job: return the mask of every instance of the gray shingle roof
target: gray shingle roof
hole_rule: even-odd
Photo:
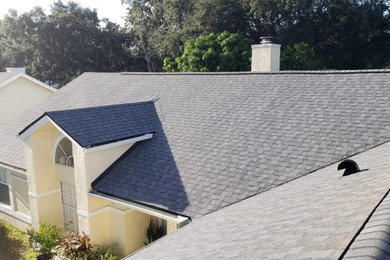
[[[364,257],[371,257],[374,259],[390,259],[390,196],[387,194],[372,214],[363,225],[363,229],[358,233],[356,238],[352,242],[351,246],[346,250],[346,254],[344,255],[344,259],[354,259]]]
[[[0,138],[3,143],[0,147],[0,162],[24,168],[22,144],[14,136],[29,123],[46,111],[156,100],[155,105],[159,128],[154,138],[132,147],[128,153],[94,186],[117,196],[154,205],[194,217],[198,217],[281,184],[390,139],[390,71],[375,71],[333,72],[232,73],[145,74],[85,73],[17,120],[0,129]]]
[[[389,142],[352,157],[359,165],[361,169],[369,169],[349,176],[341,177],[342,172],[337,170],[338,163],[331,165],[252,197],[196,219],[190,224],[159,240],[155,243],[137,252],[127,259],[338,259],[344,250],[379,202],[390,188],[390,143]],[[354,243],[349,252],[352,259],[360,259],[364,257],[383,256],[375,259],[388,259],[388,240],[390,219],[388,198],[376,211],[361,235]]]
[[[154,122],[156,121],[156,114],[153,102],[149,102],[131,103],[125,104],[76,109],[52,111],[44,113],[42,117],[47,115],[78,143],[83,147],[90,147],[123,140],[145,134],[155,132]],[[29,126],[19,133],[20,135],[31,126]]]

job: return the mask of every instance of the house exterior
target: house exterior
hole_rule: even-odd
[[[25,73],[7,72],[0,72],[0,125],[3,125],[21,114],[35,105],[44,99],[49,95],[55,92],[55,89],[30,76],[26,75]]]
[[[278,71],[274,60],[280,47],[267,40],[262,46],[254,46],[254,53],[267,65],[255,67],[271,70],[263,71],[220,73],[85,73],[8,124],[0,128],[0,217],[20,227],[37,227],[44,220],[60,225],[73,232],[86,232],[94,244],[103,245],[118,244],[121,254],[140,259],[169,258],[331,258],[382,254],[387,239],[387,195],[390,185],[389,143],[390,135],[390,70],[338,71]],[[151,218],[162,227],[168,235],[142,250]],[[347,158],[355,160],[363,171],[347,176],[336,170],[339,162]]]

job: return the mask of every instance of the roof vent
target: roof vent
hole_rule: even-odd
[[[347,176],[361,171],[358,166],[356,162],[350,159],[345,159],[347,160],[342,161],[338,166],[337,170],[340,170],[345,169],[345,170],[342,176]]]

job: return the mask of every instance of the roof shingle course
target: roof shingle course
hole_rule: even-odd
[[[15,137],[16,133],[46,111],[156,100],[155,107],[161,134],[134,147],[128,154],[128,158],[120,163],[95,186],[101,190],[132,200],[137,200],[193,217],[198,217],[281,184],[351,155],[365,150],[390,139],[389,71],[366,71],[362,73],[350,72],[298,73],[236,73],[192,74],[145,74],[85,73],[14,122],[0,129],[0,138],[5,142],[0,148],[0,162],[24,168],[22,144]],[[147,186],[157,188],[149,193],[144,191],[151,191]]]
[[[130,256],[126,259],[231,259],[338,259],[343,251],[389,188],[390,182],[390,156],[388,152],[390,148],[389,142],[352,157],[364,171],[341,178],[342,172],[338,171],[336,163],[252,197],[196,219],[191,223]],[[390,219],[386,219],[387,224],[380,227],[375,223],[365,234],[374,232],[373,228],[377,228],[381,235],[376,235],[370,240],[363,236],[356,245],[357,249],[351,248],[351,257],[355,259],[363,256],[386,259],[387,255],[382,253],[388,241]],[[382,242],[381,236],[387,240]]]

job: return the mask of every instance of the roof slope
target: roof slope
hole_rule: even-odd
[[[0,130],[0,138],[4,143],[0,148],[0,162],[24,168],[23,149],[14,136],[29,123],[46,111],[156,100],[155,105],[159,126],[153,138],[136,145],[114,165],[95,184],[96,189],[127,199],[143,202],[193,217],[198,217],[281,184],[390,139],[390,71],[376,71],[328,72],[319,72],[241,73],[143,74],[85,73],[17,120]]]
[[[337,164],[333,164],[310,174],[217,211],[194,220],[193,222],[132,255],[127,259],[337,259],[342,253],[366,219],[389,189],[390,185],[390,142],[357,155],[353,157],[361,169],[369,169],[349,176],[341,177],[342,172],[337,171]],[[390,224],[388,211],[389,203],[382,203],[387,205],[382,209],[378,209],[377,216],[382,215],[382,219],[377,219],[376,223],[367,228],[366,237],[371,235],[372,241],[359,241],[360,251],[356,251],[350,256],[354,259],[364,256],[368,259],[388,259],[383,257],[383,251],[374,247],[380,243],[382,249],[389,248],[387,242],[378,240],[383,236],[387,237],[388,233],[378,236],[379,230],[388,232]],[[371,244],[371,248],[362,249],[366,244]],[[382,252],[382,258],[369,258],[369,256],[380,256]],[[377,230],[377,234],[368,233]]]
[[[0,72],[0,85],[4,82],[13,78],[19,74],[20,73],[4,72]]]
[[[83,147],[91,147],[127,139],[155,131],[154,124],[156,115],[153,102],[142,102],[138,103],[133,103],[77,109],[62,110],[46,112],[37,121],[41,118],[47,115],[79,144]],[[20,135],[31,126],[29,126],[19,133]]]
[[[352,241],[351,246],[347,248],[346,253],[343,258],[346,259],[355,259],[364,256],[368,258],[368,256],[372,256],[372,259],[390,259],[390,196],[387,194],[364,225],[362,230],[358,234],[356,238]]]
[[[15,80],[19,78],[21,78],[25,79],[34,83],[38,86],[43,87],[43,88],[52,92],[54,92],[57,90],[56,89],[32,77],[24,73],[14,72],[0,72],[0,87],[2,87]]]

